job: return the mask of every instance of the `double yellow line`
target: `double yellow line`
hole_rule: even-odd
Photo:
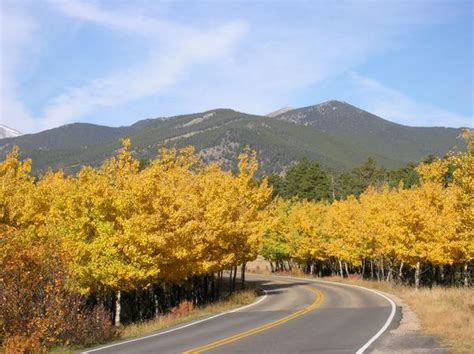
[[[302,309],[291,314],[269,323],[236,334],[210,343],[205,345],[188,350],[183,352],[182,354],[197,354],[220,347],[236,341],[246,337],[251,336],[269,329],[283,324],[294,319],[303,315],[317,308],[321,305],[324,300],[324,296],[322,292],[317,289],[307,286],[302,286],[312,291],[317,295],[313,303],[306,307]]]

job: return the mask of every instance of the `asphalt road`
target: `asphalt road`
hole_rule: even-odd
[[[249,280],[254,282],[266,291],[266,296],[262,296],[254,303],[239,310],[172,329],[159,332],[137,339],[91,349],[87,353],[250,353],[359,353],[371,350],[389,326],[394,326],[395,306],[386,298],[370,290],[331,283],[265,276],[248,276]]]

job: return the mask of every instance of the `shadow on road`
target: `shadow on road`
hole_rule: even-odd
[[[303,285],[307,285],[309,283],[304,281],[300,282],[282,283],[277,283],[273,281],[269,280],[256,280],[250,279],[246,281],[247,286],[251,288],[260,288],[264,289],[267,293],[267,295],[274,295],[282,293],[284,289],[286,289],[294,287]]]

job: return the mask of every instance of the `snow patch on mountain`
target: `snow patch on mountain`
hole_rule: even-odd
[[[267,114],[266,116],[269,117],[275,117],[277,116],[293,110],[293,108],[289,107],[284,107],[282,108],[277,110],[273,112]]]
[[[16,137],[22,135],[24,135],[19,131],[4,125],[0,124],[0,139],[7,138]]]

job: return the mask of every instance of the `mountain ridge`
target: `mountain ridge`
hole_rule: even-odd
[[[352,168],[371,155],[380,164],[390,168],[401,166],[409,161],[417,161],[429,155],[441,156],[460,143],[457,138],[462,130],[454,128],[426,128],[410,127],[391,122],[344,102],[329,101],[321,104],[289,110],[272,117],[250,114],[222,108],[203,112],[163,118],[152,118],[138,121],[127,127],[108,127],[85,123],[75,123],[34,134],[30,134],[14,138],[7,138],[0,141],[0,159],[8,152],[14,144],[19,145],[23,156],[32,158],[34,171],[42,172],[48,167],[61,168],[71,172],[75,171],[85,164],[97,165],[112,154],[120,145],[119,139],[127,136],[131,138],[137,158],[153,158],[161,147],[181,147],[193,144],[204,159],[221,162],[225,168],[234,168],[239,153],[246,144],[258,152],[263,172],[281,172],[298,160],[305,157],[318,161],[327,167],[342,170]]]

